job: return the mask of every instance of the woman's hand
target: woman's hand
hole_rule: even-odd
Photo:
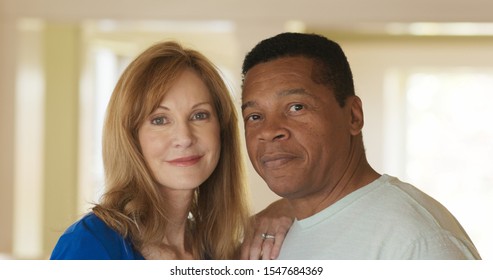
[[[286,199],[281,199],[272,203],[265,209],[253,216],[251,226],[246,235],[241,248],[241,259],[259,260],[260,259],[275,259],[278,257],[282,243],[294,220],[294,214],[290,205]]]

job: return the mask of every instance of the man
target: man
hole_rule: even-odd
[[[287,199],[293,210],[296,218],[283,243],[278,259],[480,259],[479,253],[459,223],[441,204],[414,187],[386,174],[380,175],[367,163],[362,136],[364,120],[361,100],[355,94],[351,69],[343,51],[337,43],[315,34],[283,33],[260,42],[245,58],[242,71],[243,75],[242,109],[248,154],[255,169],[273,192]]]

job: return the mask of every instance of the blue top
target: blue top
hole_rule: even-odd
[[[143,256],[133,248],[132,244],[118,233],[107,225],[93,213],[89,213],[81,219],[70,226],[59,239],[49,259],[56,260],[68,259],[73,260],[144,260]]]

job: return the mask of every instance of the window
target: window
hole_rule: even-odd
[[[130,63],[130,57],[118,55],[115,51],[107,47],[95,46],[88,54],[89,65],[86,74],[88,76],[85,84],[86,88],[82,90],[81,103],[81,131],[79,191],[79,213],[86,213],[94,202],[98,202],[104,191],[104,172],[102,160],[102,131],[107,105],[115,85],[124,68]]]
[[[493,213],[493,124],[493,111],[490,106],[493,102],[493,70],[467,69],[445,69],[412,73],[407,77],[406,100],[406,131],[405,180],[411,181],[418,186],[426,187],[425,191],[439,200],[446,202],[446,206],[456,217],[466,229],[480,251],[493,251],[490,233],[493,229],[484,227],[488,225],[482,222],[486,213]]]
[[[469,68],[437,68],[435,69],[416,69],[408,71],[392,70],[389,74],[390,83],[399,84],[401,89],[399,96],[395,96],[398,86],[392,87],[395,91],[386,94],[388,100],[385,103],[388,108],[386,135],[389,148],[386,165],[393,170],[393,174],[403,180],[411,183],[444,204],[459,221],[468,233],[485,260],[493,251],[493,243],[490,237],[493,229],[488,218],[489,213],[493,213],[493,131],[493,111],[490,104],[493,104],[493,69]]]

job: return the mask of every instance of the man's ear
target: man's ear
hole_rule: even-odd
[[[362,103],[361,99],[357,96],[349,96],[346,101],[346,105],[348,108],[350,115],[350,133],[354,136],[360,134],[364,125],[364,117],[363,112]]]

